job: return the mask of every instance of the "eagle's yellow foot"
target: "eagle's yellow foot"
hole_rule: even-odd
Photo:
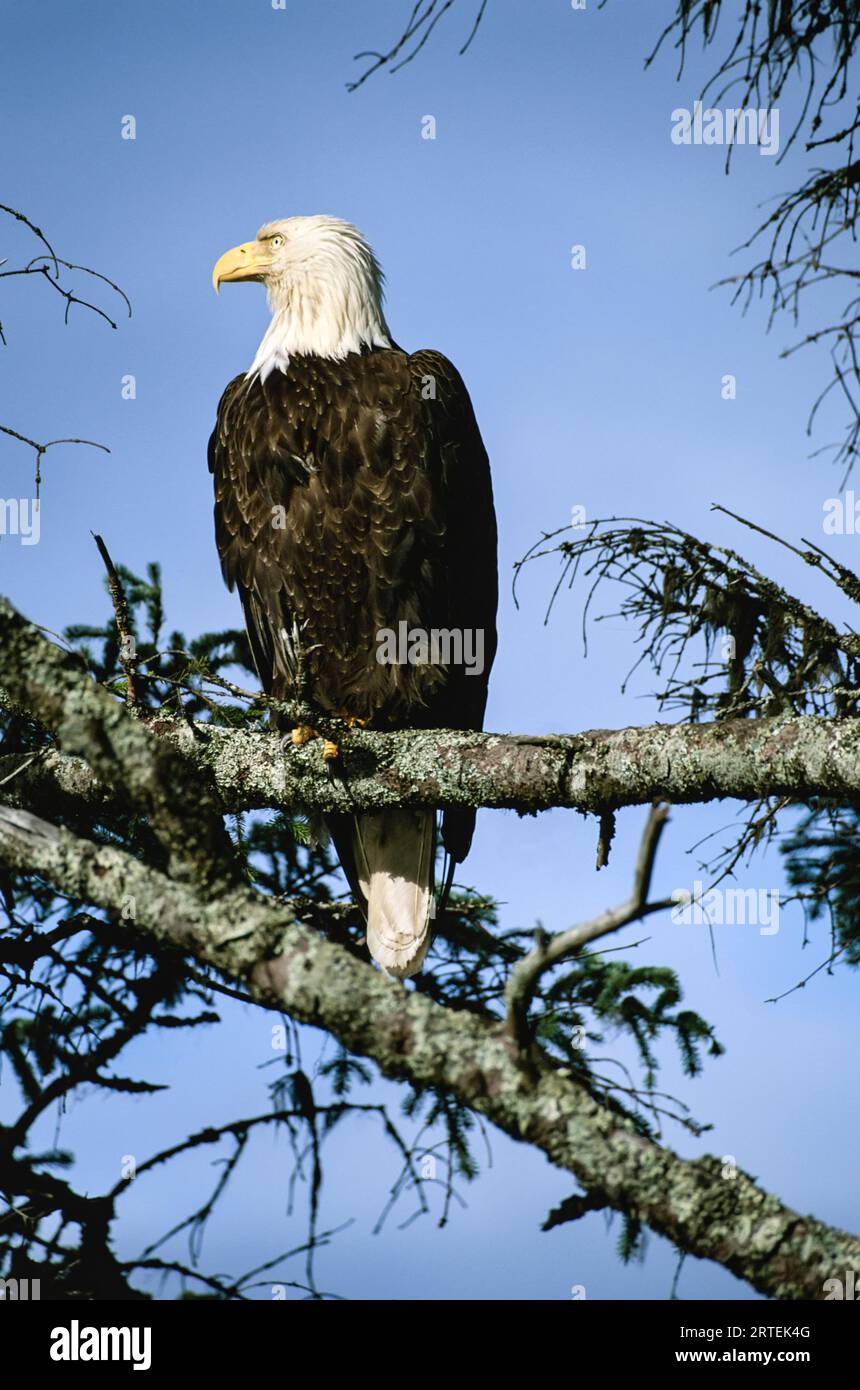
[[[322,736],[309,725],[299,725],[292,730],[291,738],[294,746],[302,746],[314,738],[323,737],[323,758],[327,761],[333,761],[340,757],[340,749],[336,742]],[[339,712],[339,716],[343,719],[350,730],[357,725],[364,727],[369,721],[355,716],[350,716],[343,712]]]
[[[324,739],[323,758],[327,761],[332,761],[340,757],[340,750],[338,745],[334,740]],[[363,727],[368,723],[367,719],[349,715],[346,711],[340,710],[337,715],[346,723],[347,729],[351,730],[357,725]]]

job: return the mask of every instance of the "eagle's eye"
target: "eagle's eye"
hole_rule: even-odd
[[[276,249],[280,247],[284,244],[284,237],[278,234],[272,237],[270,241],[272,248]]]

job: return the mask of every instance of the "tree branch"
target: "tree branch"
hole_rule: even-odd
[[[574,1174],[583,1186],[601,1193],[608,1205],[630,1213],[690,1253],[715,1260],[765,1294],[788,1299],[823,1298],[823,1282],[836,1271],[860,1273],[860,1239],[788,1209],[739,1169],[729,1181],[718,1158],[706,1157],[687,1162],[638,1132],[631,1118],[607,1109],[578,1081],[539,1050],[533,1048],[527,1073],[501,1022],[492,1024],[470,1013],[445,1008],[385,977],[295,921],[288,909],[244,888],[205,901],[192,886],[172,881],[115,848],[98,847],[18,811],[0,807],[0,860],[9,870],[33,872],[66,893],[111,911],[119,900],[131,898],[137,903],[136,926],[161,943],[179,949],[241,981],[256,1002],[332,1033],[350,1052],[372,1058],[385,1076],[448,1092],[512,1136],[543,1151],[555,1165]]]
[[[232,814],[257,809],[308,809],[326,813],[380,810],[390,806],[483,807],[532,813],[556,807],[594,814],[664,799],[680,805],[730,799],[747,802],[773,797],[804,803],[818,796],[860,802],[860,719],[801,716],[694,724],[666,724],[552,736],[532,736],[438,730],[389,733],[354,732],[344,744],[335,776],[323,762],[320,741],[296,749],[277,735],[162,719],[150,723],[145,731],[181,756],[181,775],[211,776],[218,791],[220,812]],[[100,780],[84,757],[69,756],[50,747],[38,754],[0,756],[0,794],[19,805],[45,809],[72,803],[107,810],[124,805],[119,781]]]
[[[210,776],[194,770],[177,745],[157,739],[114,698],[91,680],[80,657],[51,643],[6,601],[0,598],[0,684],[5,690],[5,700],[53,732],[64,751],[84,758],[100,781],[121,788],[131,806],[147,815],[175,873],[225,884],[235,879],[237,871],[231,841],[226,833]]]

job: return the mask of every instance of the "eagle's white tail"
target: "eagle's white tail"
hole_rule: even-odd
[[[360,886],[367,900],[367,943],[371,955],[385,969],[398,977],[409,977],[419,970],[430,945],[433,898],[432,885],[435,831],[435,811],[420,809],[394,809],[356,818],[354,841],[355,858]]]

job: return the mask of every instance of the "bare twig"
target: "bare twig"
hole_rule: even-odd
[[[35,488],[37,501],[40,494],[42,460],[47,451],[59,445],[84,445],[98,449],[109,454],[110,450],[107,446],[87,439],[75,438],[65,438],[53,440],[46,443],[40,443],[29,438],[9,427],[0,425],[1,432],[31,447],[36,453]]]
[[[43,232],[28,218],[17,210],[0,203],[0,212],[7,214],[27,227],[45,246],[55,266],[55,273],[59,276],[59,266],[58,259],[51,244]]]
[[[136,643],[133,633],[126,596],[123,587],[105,543],[100,535],[92,533],[107,572],[107,582],[114,610],[119,639],[119,660],[126,679],[126,703],[132,711],[138,712],[140,706],[140,699],[136,679]]]
[[[598,843],[596,859],[596,869],[599,870],[608,864],[611,847],[616,828],[616,819],[614,811],[608,810],[603,813],[600,818]]]
[[[356,54],[354,60],[369,59],[373,60],[358,79],[347,84],[347,89],[351,92],[362,86],[368,79],[385,66],[393,73],[398,71],[414,60],[427,43],[436,27],[457,0],[417,0],[412,9],[408,22],[397,41],[385,52],[365,50]],[[467,52],[475,38],[488,6],[489,0],[481,0],[471,30],[459,51],[461,57]]]
[[[64,322],[68,323],[70,310],[75,303],[104,319],[114,330],[118,325],[104,309],[76,294],[61,282],[61,269],[82,273],[102,282],[124,301],[129,317],[132,313],[131,303],[122,289],[107,276],[87,266],[66,260],[59,256],[40,228],[16,209],[0,204],[0,213],[5,213],[28,228],[42,243],[47,252],[33,257],[22,266],[0,271],[0,279],[34,275],[41,276],[65,302]],[[0,324],[0,340],[5,344],[6,340]],[[6,265],[6,259],[0,265]]]

